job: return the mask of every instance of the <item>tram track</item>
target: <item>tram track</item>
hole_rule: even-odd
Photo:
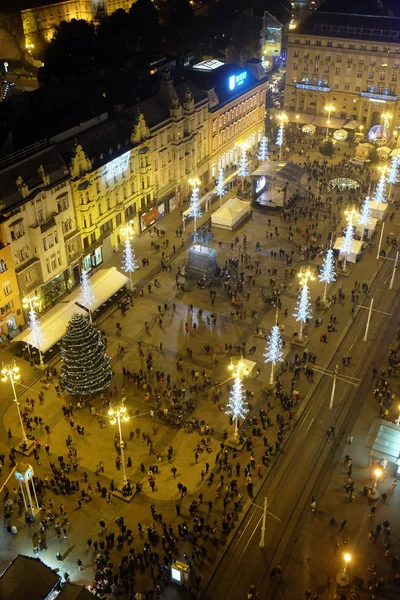
[[[355,318],[340,341],[335,352],[328,360],[325,368],[333,371],[336,364],[341,364],[342,356],[347,355],[349,348],[353,348],[357,340],[362,341],[355,349],[356,370],[351,373],[362,380],[357,391],[351,385],[343,392],[331,411],[328,407],[331,384],[330,378],[318,374],[313,390],[304,407],[298,424],[288,437],[281,453],[276,458],[245,516],[203,594],[204,599],[214,600],[244,597],[249,584],[255,584],[261,598],[274,598],[280,587],[278,580],[270,580],[270,569],[279,564],[284,571],[288,564],[306,516],[310,510],[310,500],[324,471],[332,462],[344,435],[349,432],[360,411],[366,396],[370,392],[371,380],[365,377],[374,362],[379,363],[382,357],[382,347],[393,323],[400,320],[400,305],[395,291],[389,301],[386,294],[378,294],[392,267],[387,260],[377,271],[369,294],[376,297],[375,308],[392,313],[392,317],[386,319],[382,326],[382,315],[374,316],[370,331],[376,337],[371,351],[371,342],[363,342],[361,337],[364,331],[367,311],[359,308]],[[258,548],[259,527],[262,516],[259,506],[263,504],[264,496],[268,496],[268,510],[280,518],[280,523],[268,515],[265,548]],[[326,430],[332,424],[336,425],[336,444],[327,441]]]

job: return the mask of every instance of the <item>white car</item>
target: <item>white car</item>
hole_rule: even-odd
[[[365,159],[358,157],[354,157],[348,161],[355,166],[358,166],[363,167],[365,163],[371,162],[370,161],[369,159]]]

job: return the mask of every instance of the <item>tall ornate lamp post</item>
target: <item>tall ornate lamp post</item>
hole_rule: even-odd
[[[234,383],[229,402],[227,405],[227,409],[226,413],[231,415],[235,422],[234,438],[236,442],[239,438],[238,431],[238,422],[239,418],[244,418],[248,411],[247,404],[245,401],[245,393],[243,388],[242,379],[243,375],[247,375],[248,371],[243,360],[233,361],[233,359],[228,368],[231,370],[234,378]]]
[[[14,363],[6,364],[3,363],[3,366],[1,372],[2,377],[1,381],[5,382],[9,379],[11,384],[14,398],[14,401],[16,405],[22,433],[23,442],[28,443],[28,439],[25,430],[20,410],[20,406],[18,400],[15,389],[15,381],[20,378],[19,371],[19,367],[17,367],[14,360]]]
[[[128,415],[126,414],[127,410],[122,401],[120,405],[114,407],[110,407],[108,414],[110,421],[111,425],[118,424],[119,440],[119,445],[121,453],[122,470],[123,478],[123,486],[126,486],[127,481],[124,452],[124,440],[123,442],[121,423],[129,421]]]
[[[328,112],[327,126],[326,131],[326,135],[325,139],[329,138],[328,137],[328,129],[329,131],[328,125],[332,122],[330,121],[331,113],[331,112],[335,110],[335,106],[334,106],[331,104],[328,105],[324,107],[326,108],[324,110]]]
[[[33,344],[32,345],[38,350],[39,356],[40,364],[43,365],[43,359],[41,350],[42,342],[42,334],[40,328],[40,324],[35,310],[33,310],[39,306],[38,298],[34,294],[33,296],[29,296],[23,299],[23,308],[28,309],[29,307],[28,316],[29,326],[31,331]]]

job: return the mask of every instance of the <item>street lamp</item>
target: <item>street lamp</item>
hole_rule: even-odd
[[[248,410],[244,398],[244,392],[242,382],[242,376],[247,375],[249,372],[243,360],[234,361],[233,358],[228,368],[232,373],[232,374],[235,379],[229,402],[227,406],[228,409],[227,414],[231,414],[235,422],[234,438],[236,442],[239,438],[238,429],[238,422],[239,418],[244,418]]]
[[[331,121],[330,120],[331,112],[335,110],[335,108],[332,104],[328,104],[330,105],[325,106],[324,110],[328,112],[327,126],[326,133],[326,140],[328,137],[328,125],[329,125]]]
[[[0,381],[5,382],[9,379],[13,390],[14,401],[16,405],[21,428],[22,434],[23,442],[27,443],[28,441],[23,422],[20,410],[20,406],[18,400],[15,389],[15,381],[20,378],[19,371],[19,367],[17,367],[15,361],[8,364],[3,364],[1,372],[2,377]]]
[[[192,178],[187,181],[192,188],[192,192],[190,202],[190,214],[194,219],[194,234],[197,230],[196,226],[196,222],[197,218],[201,217],[201,211],[199,203],[199,188],[201,181],[197,178]]]
[[[313,271],[309,268],[302,268],[298,274],[301,290],[298,299],[294,315],[297,321],[300,321],[300,330],[297,338],[302,341],[303,335],[303,325],[311,316],[311,306],[309,289],[308,285],[308,281],[314,281],[315,277]]]
[[[133,238],[133,219],[132,221],[127,222],[125,227],[121,229],[122,234],[125,235],[125,241],[123,255],[123,269],[129,273],[130,283],[130,287],[132,291],[133,288],[132,273],[137,267],[135,260],[134,254],[132,248],[131,241]]]
[[[345,565],[344,563],[343,575],[345,575],[347,571],[347,568],[348,564],[351,560],[351,555],[347,553],[343,556]]]
[[[38,298],[34,295],[23,299],[23,308],[28,309],[29,307],[28,315],[28,319],[33,341],[33,346],[37,349],[39,354],[40,364],[43,365],[43,359],[41,350],[42,340],[42,336],[39,321],[36,313],[34,309],[39,306]]]
[[[284,141],[284,126],[285,124],[288,120],[287,114],[282,112],[278,115],[277,116],[278,121],[280,122],[278,134],[276,143],[280,146],[279,156],[280,161],[282,158],[282,149]]]
[[[122,436],[121,422],[126,422],[130,419],[126,413],[127,410],[123,403],[115,407],[111,407],[108,411],[108,415],[110,418],[110,425],[118,424],[119,440],[119,445],[121,453],[122,470],[123,478],[123,487],[126,485],[127,481],[124,453],[124,442]]]
[[[378,468],[375,471],[375,481],[373,487],[373,494],[375,494],[377,492],[378,482],[382,474],[382,470]]]

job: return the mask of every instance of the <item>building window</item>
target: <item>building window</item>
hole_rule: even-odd
[[[306,45],[310,45],[310,40],[308,39],[306,39],[305,43]]]
[[[335,69],[335,73],[336,75],[340,75],[340,68],[336,67]]]
[[[297,64],[295,63],[293,63],[293,70],[297,70]]]
[[[7,269],[7,265],[5,261],[3,260],[5,259],[0,259],[0,271],[1,273],[6,271]]]
[[[3,315],[8,312],[12,310],[13,306],[13,302],[12,300],[0,308],[1,315]]]
[[[356,86],[356,92],[360,92],[361,90],[360,86]]]
[[[332,47],[332,41],[328,41],[327,43],[327,47]]]
[[[321,41],[319,40],[317,40],[316,43],[317,46],[321,46]]]
[[[117,226],[121,225],[122,219],[122,214],[120,213],[119,212],[116,216],[116,226]]]
[[[108,221],[100,227],[101,235],[106,235],[107,232],[112,230],[113,226],[113,220],[111,219]]]
[[[342,55],[337,55],[336,62],[341,62],[342,60]]]
[[[371,70],[368,74],[368,79],[373,79],[374,77],[374,72],[372,71]]]
[[[11,283],[12,282],[8,281],[3,284],[3,292],[4,296],[7,296],[12,293],[12,290]]]
[[[349,90],[350,86],[350,83],[349,82],[345,82],[344,87],[345,90]]]
[[[294,53],[293,54],[294,58],[298,58],[299,56],[299,52],[298,50],[294,50]]]
[[[359,78],[361,78],[363,73],[362,70],[360,71],[358,71],[357,76]]]

